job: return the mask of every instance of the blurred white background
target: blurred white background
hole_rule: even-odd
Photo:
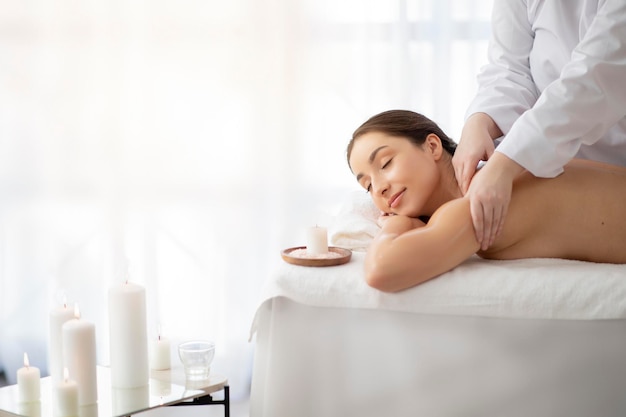
[[[46,372],[48,311],[65,297],[80,305],[83,318],[96,323],[99,364],[108,364],[107,288],[124,280],[127,264],[131,280],[147,287],[149,338],[156,338],[157,328],[175,342],[193,338],[214,338],[218,347],[213,370],[229,377],[233,399],[247,397],[254,345],[246,340],[264,281],[280,258],[280,249],[303,244],[305,228],[315,224],[326,225],[348,192],[359,189],[345,162],[345,148],[353,130],[374,113],[399,107],[421,112],[438,122],[451,137],[459,138],[466,108],[476,88],[475,77],[486,56],[491,0],[0,0],[0,365],[11,382],[26,350],[32,362]]]

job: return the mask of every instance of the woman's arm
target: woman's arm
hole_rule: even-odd
[[[368,249],[365,261],[365,270],[366,280],[369,285],[382,291],[395,292],[417,285],[448,271],[460,264],[480,248],[476,240],[470,214],[469,201],[464,198],[451,201],[440,207],[426,224],[404,216],[391,216],[385,223],[381,232],[374,240]]]

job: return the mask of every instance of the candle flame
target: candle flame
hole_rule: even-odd
[[[63,304],[63,308],[66,309],[67,307],[67,298],[65,294],[64,294],[62,298]]]
[[[80,319],[81,315],[80,316],[80,311],[78,305],[78,303],[75,303],[74,311],[74,315],[76,319]]]
[[[158,328],[158,341],[162,340],[161,339],[161,326],[159,323]]]
[[[68,382],[69,378],[69,372],[67,367],[64,367],[63,371],[64,379],[65,382]]]
[[[29,368],[29,361],[28,356],[26,352],[24,352],[24,366],[27,368]]]

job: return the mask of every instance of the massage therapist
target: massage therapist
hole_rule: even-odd
[[[492,14],[492,37],[489,44],[488,63],[478,75],[479,91],[467,110],[467,117],[453,161],[456,176],[463,192],[470,197],[472,219],[477,239],[483,251],[490,246],[502,228],[511,195],[512,182],[524,169],[539,177],[555,177],[561,173],[564,165],[574,157],[596,160],[618,165],[626,165],[626,0],[495,0]],[[488,160],[483,168],[476,171],[479,160]],[[494,150],[495,141],[499,137],[501,141]]]

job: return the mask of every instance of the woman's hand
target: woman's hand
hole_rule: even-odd
[[[382,213],[379,217],[377,223],[381,227],[383,232],[388,233],[400,234],[416,228],[425,226],[425,223],[419,219],[400,215],[396,215],[392,213]]]

